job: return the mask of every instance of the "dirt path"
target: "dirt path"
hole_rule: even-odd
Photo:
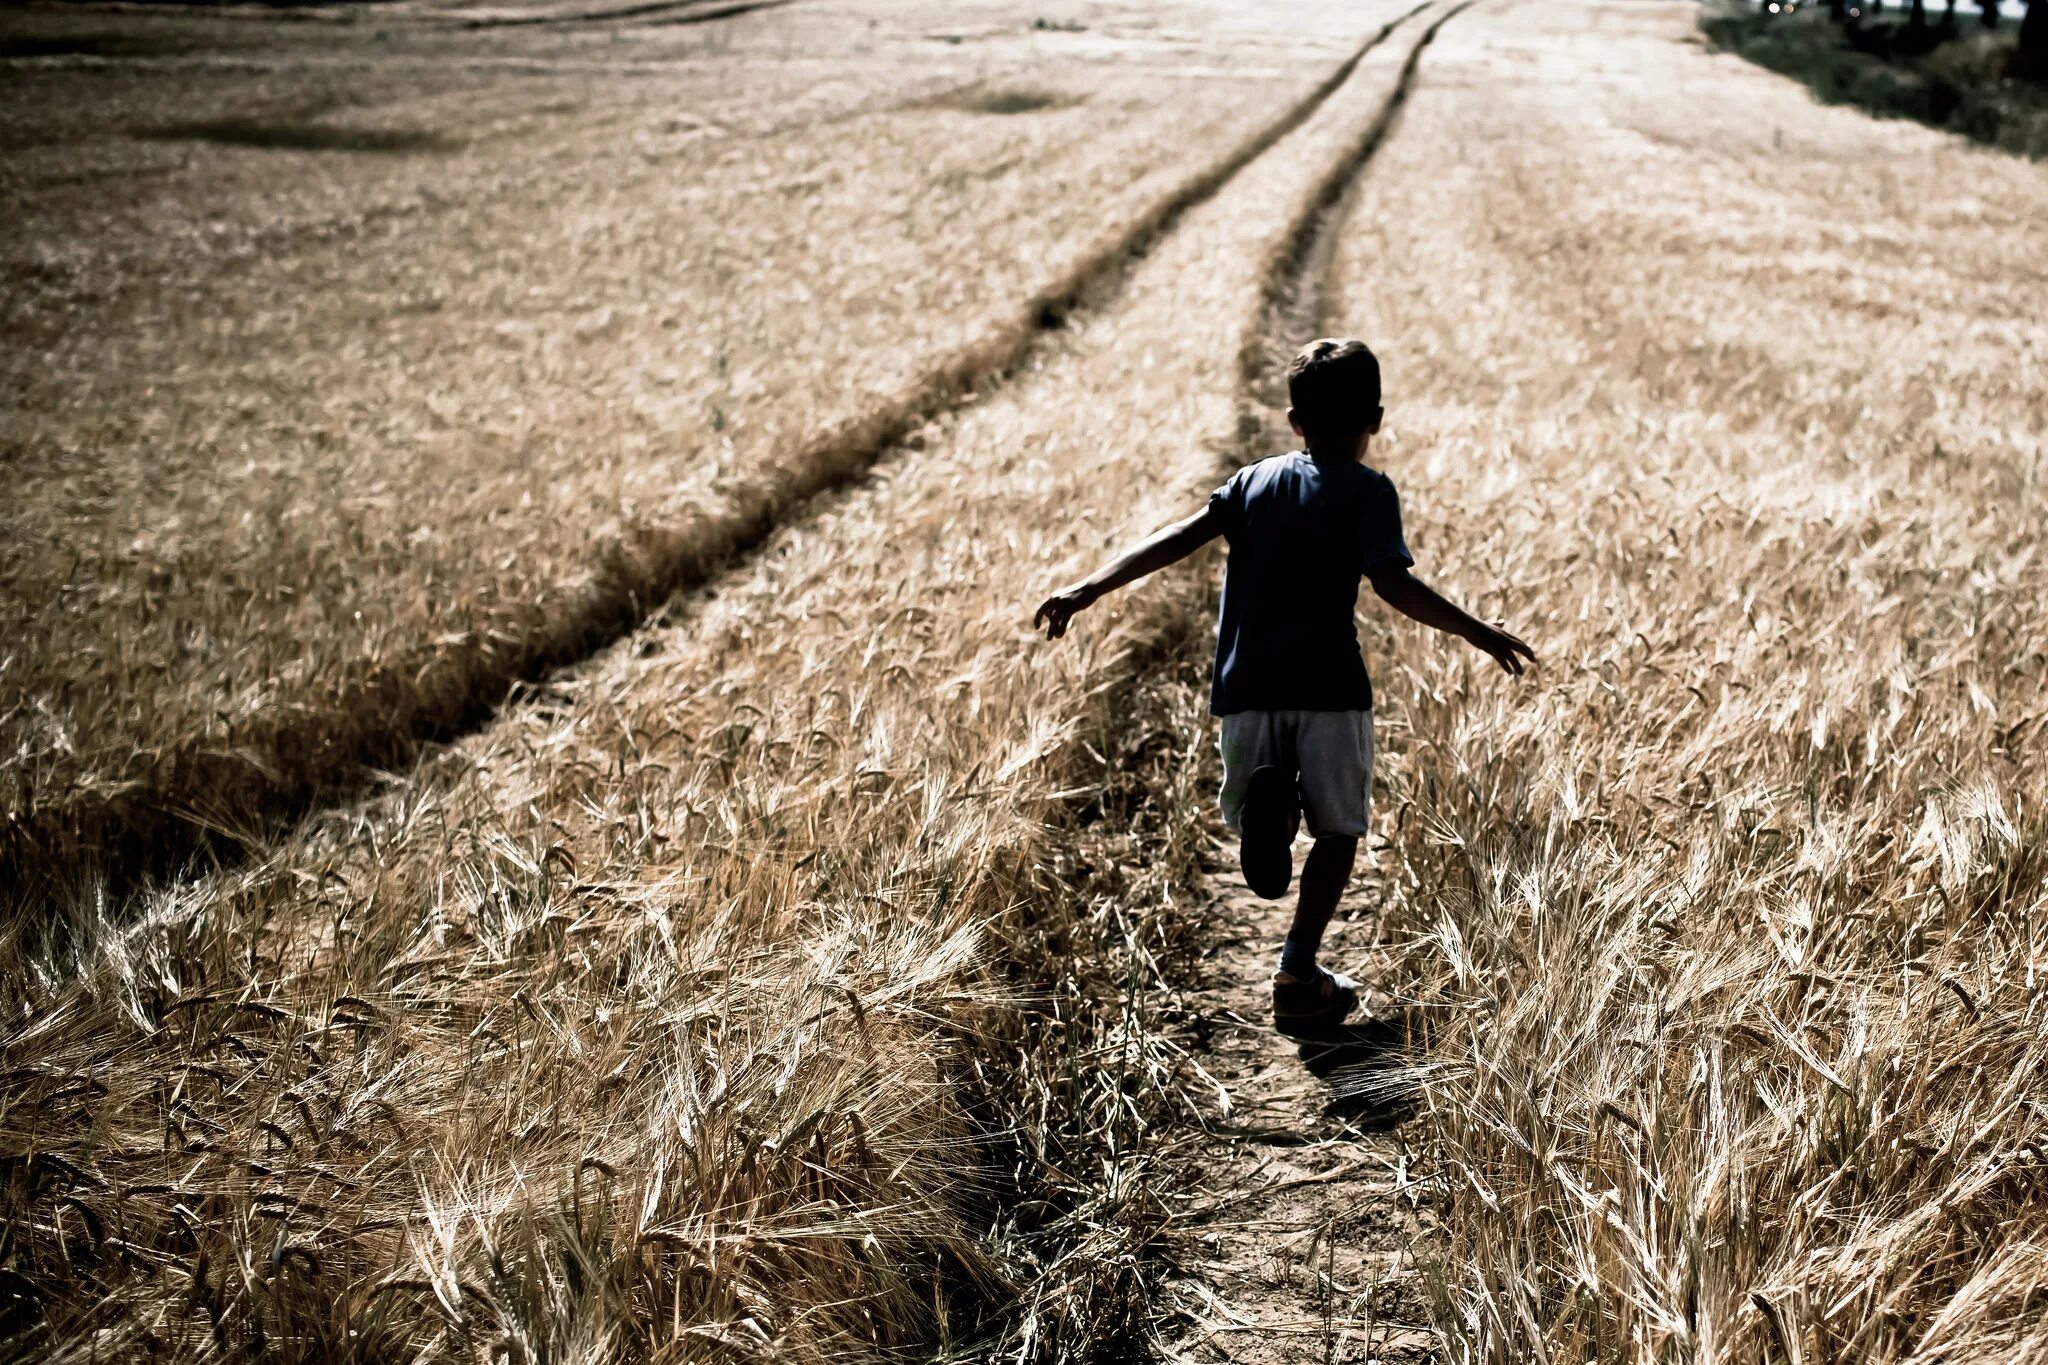
[[[1206,1129],[1188,1151],[1198,1181],[1175,1226],[1177,1271],[1169,1286],[1186,1326],[1163,1345],[1169,1360],[1258,1362],[1347,1361],[1417,1362],[1431,1359],[1433,1338],[1411,1250],[1429,1227],[1407,1188],[1408,1154],[1397,1126],[1404,1115],[1400,1103],[1340,1092],[1400,1044],[1397,1027],[1369,1021],[1351,1028],[1337,1046],[1294,1044],[1271,1029],[1267,983],[1289,917],[1290,902],[1260,902],[1238,883],[1226,849],[1218,849],[1225,865],[1206,879],[1212,912],[1227,931],[1178,1000],[1208,1042],[1201,1061],[1220,1087]],[[1368,910],[1331,932],[1330,955],[1354,970],[1369,965],[1378,919]],[[1354,907],[1376,903],[1374,879],[1368,871],[1348,898]],[[1370,997],[1360,1017],[1385,1014]]]
[[[1298,1043],[1274,1032],[1268,982],[1292,913],[1292,897],[1265,903],[1243,888],[1232,845],[1221,841],[1201,887],[1216,934],[1209,951],[1177,989],[1174,1010],[1216,1088],[1202,1127],[1184,1153],[1192,1188],[1173,1225],[1177,1272],[1168,1282],[1181,1325],[1160,1345],[1167,1359],[1274,1363],[1305,1361],[1418,1362],[1434,1359],[1434,1333],[1412,1249],[1427,1235],[1429,1216],[1408,1180],[1409,1155],[1399,1130],[1406,1104],[1376,1074],[1405,1047],[1403,1018],[1384,995],[1372,991],[1353,1020],[1322,1042]],[[1281,368],[1302,339],[1331,330],[1331,279],[1337,235],[1350,216],[1360,178],[1399,119],[1429,44],[1468,4],[1435,9],[1407,56],[1392,92],[1350,159],[1323,184],[1316,209],[1297,227],[1281,276],[1273,281],[1257,354],[1246,354],[1244,384],[1267,449],[1284,449],[1293,439],[1274,416],[1287,407]],[[1327,945],[1327,955],[1370,985],[1379,933],[1380,879],[1368,852]]]

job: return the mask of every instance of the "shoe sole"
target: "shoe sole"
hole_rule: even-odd
[[[1271,900],[1285,896],[1292,878],[1292,845],[1297,817],[1293,774],[1275,765],[1257,768],[1250,776],[1242,818],[1240,864],[1247,886],[1261,898]]]

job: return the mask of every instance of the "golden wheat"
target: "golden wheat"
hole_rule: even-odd
[[[1195,117],[1170,95],[1180,48],[1131,88],[1118,141],[1082,142],[1112,96],[1097,58],[1192,35],[1063,28],[966,34],[912,8],[820,7],[813,32],[751,19],[721,38],[635,38],[640,86],[589,32],[410,36],[392,65],[277,55],[267,25],[219,21],[254,57],[210,75],[247,102],[162,140],[84,142],[67,57],[32,70],[45,99],[7,112],[16,146],[62,127],[76,157],[28,148],[33,224],[7,295],[18,387],[7,580],[84,600],[7,659],[19,791],[145,780],[120,748],[247,741],[215,712],[240,673],[156,669],[167,629],[270,679],[248,715],[318,705],[328,675],[431,645],[448,611],[525,649],[644,513],[669,553],[716,537],[737,478],[776,531],[754,555],[585,664],[519,690],[491,724],[230,870],[36,906],[0,933],[8,1352],[47,1358],[819,1359],[976,1350],[1075,1358],[1137,1341],[1174,1093],[1200,1072],[1146,990],[1192,925],[1184,883],[1208,844],[1198,710],[1207,578],[1185,573],[1107,606],[1057,652],[1023,631],[1032,592],[1197,496],[1260,426],[1239,408],[1289,313],[1272,286],[1319,268],[1296,231],[1344,183],[1422,30],[1412,21],[1292,131],[1130,261],[1114,252],[1077,309],[979,395],[899,441],[875,477],[794,515],[776,489],[792,442],[856,418],[1016,311],[1046,279],[1104,235],[1294,102],[1397,6],[1314,5],[1273,20],[1178,10],[1196,42],[1269,56]],[[1424,570],[1536,638],[1547,666],[1530,689],[1374,623],[1399,963],[1431,1050],[1416,1066],[1445,1341],[1455,1359],[2048,1359],[2047,1027],[2041,630],[2044,189],[2036,171],[1909,127],[1872,123],[1688,41],[1691,6],[1483,5],[1443,30],[1339,237],[1337,324],[1386,356],[1393,428],[1380,456],[1402,484]],[[177,163],[190,139],[277,136],[308,141],[442,129],[449,147],[278,185],[274,149]],[[233,574],[237,518],[277,512],[281,583],[344,564],[351,577],[297,597],[179,605],[163,574]],[[745,341],[681,359],[669,399],[638,387],[665,346],[650,277]],[[178,188],[112,212],[89,186],[145,168]],[[1134,156],[1160,169],[1101,208],[1083,188]],[[929,86],[887,91],[874,64],[929,50]],[[166,132],[161,86],[122,85],[121,115]],[[789,221],[733,218],[789,183],[816,190]],[[314,76],[375,83],[379,101],[317,107]],[[465,281],[416,318],[378,311],[441,276]],[[75,693],[37,711],[28,680],[71,666]],[[731,443],[673,443],[712,403]],[[247,761],[319,771],[320,755],[243,747]],[[948,180],[1015,151],[989,186]],[[189,519],[134,541],[143,513]]]

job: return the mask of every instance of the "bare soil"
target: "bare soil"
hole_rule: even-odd
[[[1398,1365],[1435,1359],[1432,1311],[1419,1264],[1434,1227],[1402,1128],[1413,1112],[1412,1083],[1398,1077],[1421,1045],[1409,1035],[1408,1011],[1383,989],[1371,990],[1353,1020],[1314,1042],[1293,1041],[1274,1031],[1269,980],[1290,913],[1288,902],[1261,902],[1242,887],[1230,867],[1211,874],[1204,884],[1219,940],[1174,997],[1188,1034],[1202,1041],[1196,1055],[1215,1086],[1199,1139],[1184,1151],[1195,1184],[1173,1225],[1165,1300],[1179,1319],[1161,1342],[1166,1359],[1292,1365],[1296,1362],[1378,1361]],[[1326,951],[1331,960],[1372,980],[1379,916],[1366,909],[1332,930]],[[1357,906],[1374,906],[1378,880],[1367,875],[1348,898]]]

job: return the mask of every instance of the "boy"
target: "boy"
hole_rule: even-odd
[[[1335,1023],[1357,1005],[1358,984],[1317,964],[1319,944],[1353,869],[1359,839],[1366,833],[1373,741],[1371,688],[1353,621],[1361,577],[1392,607],[1426,625],[1469,641],[1517,676],[1535,656],[1524,640],[1475,619],[1413,576],[1392,481],[1363,462],[1383,418],[1379,364],[1369,349],[1356,339],[1320,339],[1303,348],[1289,367],[1289,423],[1306,448],[1241,468],[1195,515],[1164,528],[1093,575],[1048,597],[1033,618],[1053,640],[1064,634],[1072,617],[1111,591],[1179,561],[1221,535],[1229,544],[1210,705],[1220,719],[1224,816],[1241,837],[1240,863],[1249,888],[1267,900],[1284,896],[1293,873],[1291,845],[1304,813],[1314,843],[1302,872],[1298,905],[1272,982],[1275,1025],[1290,1033]]]

